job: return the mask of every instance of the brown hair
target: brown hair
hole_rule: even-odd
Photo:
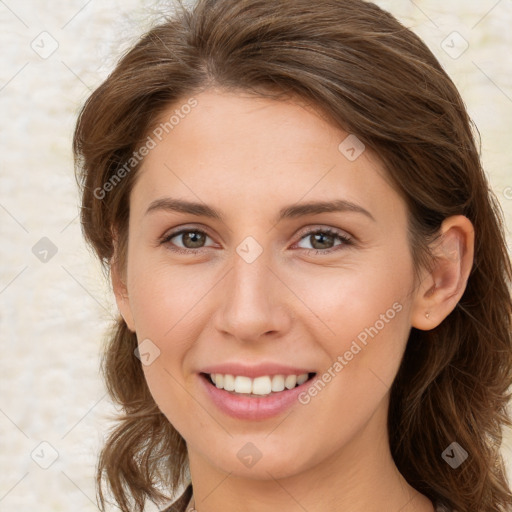
[[[503,427],[512,425],[506,409],[512,373],[510,281],[512,276],[504,235],[502,212],[483,172],[471,122],[457,89],[426,45],[390,14],[371,3],[360,0],[199,0],[191,10],[181,5],[174,14],[143,36],[85,103],[78,119],[73,146],[82,193],[81,219],[84,235],[108,271],[115,261],[124,273],[130,193],[137,175],[138,163],[120,176],[119,169],[129,161],[165,109],[212,86],[279,98],[290,94],[310,102],[344,130],[355,135],[379,156],[393,184],[408,204],[410,245],[416,269],[431,262],[428,246],[445,218],[459,213],[468,217],[475,229],[475,259],[465,292],[452,313],[437,327],[426,332],[412,328],[403,360],[391,390],[388,422],[391,451],[397,467],[410,484],[433,501],[440,501],[459,511],[505,511],[512,501],[500,449]],[[100,505],[105,507],[103,476],[122,511],[142,510],[146,498],[157,502],[165,497],[163,486],[174,493],[184,481],[188,468],[185,442],[157,407],[146,384],[139,360],[134,355],[136,337],[119,317],[110,336],[103,367],[109,394],[125,410],[101,452],[97,474]],[[455,440],[469,453],[467,461],[453,470],[440,455]],[[114,255],[114,236],[119,244]]]

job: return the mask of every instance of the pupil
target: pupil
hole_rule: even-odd
[[[314,243],[312,243],[313,247],[317,248],[315,249],[327,248],[325,247],[315,247],[316,242],[323,238],[327,238],[328,242],[326,243],[329,244],[329,242],[332,242],[333,236],[327,234],[327,235],[320,233],[313,235],[314,239]],[[325,245],[325,240],[323,243]],[[322,245],[322,242],[321,244],[319,245]]]
[[[200,247],[202,241],[204,242],[203,238],[204,238],[202,234],[197,232],[189,232],[185,234],[185,236],[184,243],[186,247],[193,248]],[[192,246],[192,247],[187,246],[187,241],[191,242]]]

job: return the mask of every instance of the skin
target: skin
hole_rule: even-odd
[[[187,442],[196,508],[199,512],[246,511],[252,512],[349,510],[353,512],[389,511],[434,511],[431,501],[408,485],[395,466],[389,448],[386,425],[390,387],[397,372],[411,328],[432,329],[452,311],[464,291],[473,260],[473,227],[468,219],[459,215],[444,220],[441,241],[433,249],[438,258],[435,268],[416,282],[406,233],[408,208],[385,178],[377,156],[367,149],[354,161],[349,161],[337,148],[348,134],[324,120],[315,110],[296,101],[278,101],[210,88],[195,97],[199,104],[147,155],[130,198],[129,242],[126,273],[113,266],[112,279],[119,311],[140,342],[148,338],[161,350],[159,356],[143,370],[158,406]],[[307,405],[297,403],[278,417],[260,421],[236,420],[219,411],[204,393],[197,372],[206,365],[231,360],[250,362],[273,361],[315,369],[319,375],[328,370],[364,329],[370,327],[397,302],[402,308]],[[293,204],[326,199],[347,199],[367,209],[375,220],[356,212],[330,212],[273,222],[280,208]],[[224,221],[161,209],[144,214],[152,201],[168,196],[206,203],[223,212]],[[199,250],[181,235],[159,246],[159,239],[180,227],[204,230],[208,236]],[[319,249],[309,232],[319,228],[332,228],[354,240],[350,246],[335,238]],[[235,248],[250,235],[264,250],[251,264],[240,257]],[[247,468],[236,455],[250,441],[263,454],[256,464]],[[171,251],[172,246],[199,252],[186,254]],[[170,107],[166,117],[189,98]]]

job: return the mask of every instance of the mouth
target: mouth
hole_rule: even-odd
[[[201,384],[202,393],[216,406],[217,410],[224,414],[240,420],[257,421],[270,419],[285,413],[289,409],[302,403],[299,398],[311,384],[317,373],[301,365],[297,366],[286,365],[275,361],[262,361],[257,365],[249,365],[244,361],[227,361],[220,364],[204,367],[196,373]]]
[[[253,378],[247,376],[216,373],[200,373],[200,375],[208,384],[226,392],[232,395],[246,397],[263,398],[281,394],[307,384],[311,380],[316,376],[316,372],[311,372],[294,375],[285,375],[281,374],[271,375],[264,375]]]

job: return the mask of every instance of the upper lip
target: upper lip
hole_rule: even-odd
[[[277,363],[270,362],[254,365],[250,365],[234,362],[227,362],[216,365],[211,365],[202,369],[200,373],[215,374],[228,374],[238,376],[246,376],[250,378],[254,378],[259,376],[288,375],[300,375],[306,373],[314,373],[311,369],[300,367],[293,367]]]

